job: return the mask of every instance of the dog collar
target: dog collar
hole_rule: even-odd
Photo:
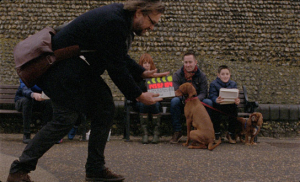
[[[192,97],[185,100],[185,103],[187,103],[187,102],[195,99],[199,99],[198,98],[197,96],[193,97]]]

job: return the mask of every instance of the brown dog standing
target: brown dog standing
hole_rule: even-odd
[[[187,139],[186,143],[182,144],[185,146],[188,146],[190,140],[194,141],[192,145],[187,148],[192,149],[203,149],[207,148],[210,150],[212,150],[220,144],[220,142],[214,145],[214,139],[215,135],[213,125],[211,120],[205,108],[200,101],[197,96],[197,93],[193,85],[189,83],[185,83],[180,86],[178,90],[175,91],[175,95],[178,96],[183,96],[187,95],[184,109],[184,113],[186,118],[187,130]],[[192,126],[196,129],[191,131],[191,127]]]
[[[240,131],[238,132],[237,133],[238,137],[240,137],[240,141],[243,142],[241,138],[242,135],[245,134],[245,144],[248,145],[254,145],[256,144],[254,141],[255,136],[259,133],[263,122],[263,118],[262,114],[258,112],[255,112],[250,115],[248,120],[240,117],[236,119],[240,122],[240,128],[239,126]],[[249,144],[249,137],[251,137],[250,142]]]

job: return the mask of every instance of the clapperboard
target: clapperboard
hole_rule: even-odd
[[[146,79],[146,84],[148,92],[158,93],[160,94],[159,97],[163,98],[170,97],[174,97],[175,95],[175,91],[173,85],[173,80],[172,76],[166,76],[164,77],[158,78],[154,78]]]

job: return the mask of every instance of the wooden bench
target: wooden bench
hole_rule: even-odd
[[[251,113],[253,113],[258,106],[258,104],[255,100],[255,102],[250,102],[248,99],[247,91],[245,86],[242,86],[242,90],[239,90],[239,93],[240,103],[238,106],[238,117],[241,117],[248,118]],[[134,111],[132,108],[133,104],[132,101],[128,100],[125,99],[124,104],[124,110],[125,114],[124,119],[125,126],[124,133],[124,137],[125,141],[130,141],[130,120],[131,116],[135,115],[139,116],[139,112]],[[162,107],[166,107],[168,108],[166,113],[161,113],[162,116],[166,116],[171,115],[169,111],[171,99],[173,98],[164,98],[163,101],[160,102]]]
[[[0,85],[0,114],[22,114],[22,112],[20,112],[14,109],[15,107],[15,103],[14,101],[16,92],[19,86],[20,85]],[[85,141],[86,139],[86,120],[85,123],[82,123],[83,127],[82,132],[82,141]],[[42,114],[39,112],[34,112],[34,114]]]
[[[0,114],[21,114],[23,113],[16,111],[18,110],[12,109],[15,107],[15,103],[14,100],[16,92],[19,86],[17,85],[0,85],[0,102],[1,106],[0,110]]]

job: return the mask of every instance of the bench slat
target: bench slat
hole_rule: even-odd
[[[17,85],[0,85],[0,89],[16,89],[20,86]]]
[[[14,100],[10,99],[1,99],[0,102],[2,104],[10,104],[15,103]]]
[[[238,113],[239,118],[240,117],[244,116],[248,116],[248,117],[252,114],[250,113]]]
[[[10,99],[14,100],[15,96],[16,95],[0,95],[0,99]]]
[[[14,101],[16,92],[19,86],[20,85],[0,85],[0,104],[9,104],[14,105],[15,102]],[[9,109],[1,108],[0,111],[1,114],[21,114],[21,112],[17,112],[19,111]]]
[[[14,95],[16,93],[17,89],[0,89],[0,94],[9,94]]]
[[[15,110],[2,110],[1,108],[0,113],[3,114],[22,114],[22,113]]]

